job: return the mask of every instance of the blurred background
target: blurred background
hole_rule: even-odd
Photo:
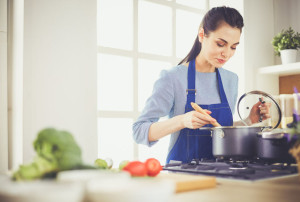
[[[279,91],[284,84],[288,90],[290,79],[280,87],[280,83],[287,73],[271,69],[276,65],[281,64],[280,58],[275,56],[271,42],[273,37],[280,31],[291,26],[296,31],[300,31],[299,17],[300,2],[296,0],[254,0],[250,1],[244,0],[74,0],[0,0],[0,110],[0,171],[17,168],[19,164],[30,162],[34,156],[32,143],[39,131],[46,127],[54,127],[70,131],[75,137],[83,152],[83,159],[87,162],[92,162],[97,158],[112,158],[116,166],[121,160],[145,159],[151,157],[158,158],[164,165],[170,136],[161,139],[159,143],[150,148],[135,144],[132,138],[132,125],[142,110],[146,100],[151,94],[153,85],[161,70],[173,67],[188,53],[196,37],[203,15],[212,7],[225,5],[236,8],[243,15],[245,26],[235,56],[223,67],[238,74],[239,78],[239,97],[246,92],[258,89],[279,97],[279,94],[291,94],[291,92]],[[288,73],[294,76],[300,73],[297,68]],[[299,66],[299,52],[296,65]],[[238,120],[237,113],[233,119]]]

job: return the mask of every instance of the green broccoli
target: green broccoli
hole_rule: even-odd
[[[25,165],[21,165],[18,171],[14,173],[13,178],[13,179],[18,180],[31,180],[44,177],[49,174],[51,173],[55,173],[58,171],[58,167],[56,163],[54,162],[49,161],[39,156],[36,156],[34,160],[31,164]]]
[[[77,144],[73,137],[69,132],[63,131],[59,131],[53,128],[48,128],[39,132],[37,137],[33,144],[35,150],[37,154],[37,156],[31,164],[27,165],[21,165],[18,171],[14,172],[13,178],[17,180],[29,180],[33,179],[42,178],[46,176],[54,176],[50,173],[56,173],[64,170],[79,169],[92,168],[91,166],[87,166],[83,165],[81,155],[81,149]]]
[[[38,155],[50,161],[56,161],[59,170],[68,170],[73,168],[82,164],[81,151],[80,147],[78,146],[73,137],[69,132],[63,131],[59,131],[52,128],[48,128],[43,130],[39,133],[37,138],[34,142],[34,148]]]

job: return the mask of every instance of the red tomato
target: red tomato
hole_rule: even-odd
[[[148,158],[150,159],[147,159],[145,163],[147,170],[147,174],[148,176],[152,176],[152,177],[157,175],[158,174],[159,174],[162,169],[162,167],[160,163],[157,159],[153,158]]]
[[[128,171],[131,175],[132,176],[146,176],[147,174],[147,169],[145,164],[139,161],[131,161],[133,162],[129,162],[123,169],[123,170]]]

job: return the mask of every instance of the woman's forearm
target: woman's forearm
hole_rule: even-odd
[[[148,137],[149,141],[155,141],[167,135],[175,132],[180,130],[184,128],[183,119],[183,115],[179,115],[164,121],[156,122],[151,125],[149,130]]]

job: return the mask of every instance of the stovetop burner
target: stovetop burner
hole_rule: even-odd
[[[222,160],[214,160],[196,159],[188,163],[172,162],[164,166],[164,170],[176,172],[183,172],[197,174],[210,175],[218,177],[227,178],[247,180],[253,181],[257,180],[274,178],[276,177],[292,175],[297,173],[297,166],[295,165],[281,163],[273,164],[256,161],[244,161]]]

